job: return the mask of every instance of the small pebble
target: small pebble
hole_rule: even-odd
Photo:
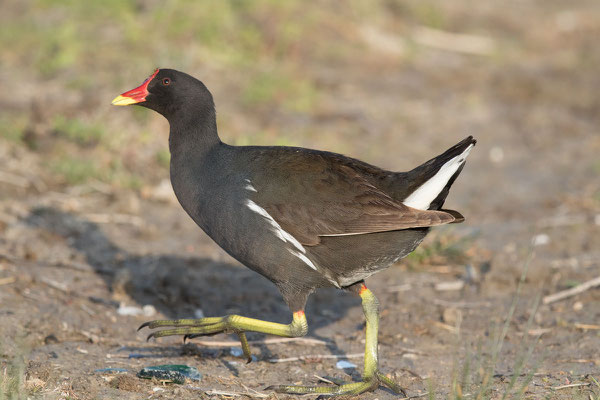
[[[583,303],[579,301],[578,301],[573,304],[573,310],[576,311],[581,311],[583,308]]]

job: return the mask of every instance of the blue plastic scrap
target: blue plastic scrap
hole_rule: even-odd
[[[185,365],[159,365],[157,366],[152,366],[146,367],[139,371],[137,375],[139,378],[148,379],[156,378],[158,380],[171,382],[179,384],[183,384],[187,378],[192,380],[199,381],[202,379],[202,375],[196,368]]]

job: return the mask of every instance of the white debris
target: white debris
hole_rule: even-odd
[[[194,313],[195,318],[200,319],[205,318],[205,315],[202,309],[199,308],[195,310]]]
[[[465,282],[462,280],[457,280],[453,281],[441,282],[435,284],[435,290],[438,291],[456,291],[461,290],[464,286]]]
[[[124,316],[136,316],[143,315],[147,317],[150,317],[158,313],[153,305],[144,305],[142,308],[134,306],[128,306],[121,304],[117,311],[118,314]]]
[[[344,360],[341,360],[336,363],[336,368],[339,369],[353,369],[357,367],[356,365],[348,361]]]
[[[532,242],[533,245],[536,246],[546,245],[550,243],[550,239],[549,235],[545,234],[538,234],[533,237]]]
[[[157,313],[156,309],[153,305],[147,304],[142,307],[143,315],[147,317],[151,317],[153,316]]]
[[[124,316],[135,316],[143,314],[143,310],[139,307],[133,306],[126,306],[122,304],[121,304],[117,311],[118,314]]]

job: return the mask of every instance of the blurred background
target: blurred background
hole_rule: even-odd
[[[0,327],[3,337],[31,336],[34,359],[46,355],[50,333],[60,344],[75,335],[72,330],[132,339],[137,321],[74,293],[93,292],[118,304],[154,305],[161,313],[188,316],[196,310],[228,312],[247,300],[246,312],[264,283],[240,268],[236,275],[257,281],[236,298],[215,292],[211,301],[201,294],[208,280],[216,285],[232,283],[213,263],[225,263],[238,271],[238,265],[207,239],[175,203],[168,179],[168,123],[159,115],[142,108],[110,106],[115,96],[138,85],[158,67],[180,69],[202,80],[215,96],[221,139],[229,144],[290,145],[336,151],[391,170],[409,170],[471,134],[479,141],[446,204],[467,216],[467,223],[435,233],[418,253],[374,286],[424,279],[464,279],[466,264],[481,277],[476,290],[451,293],[458,302],[466,294],[502,307],[510,300],[532,240],[536,253],[527,282],[534,292],[549,294],[600,275],[600,95],[600,8],[597,1],[513,0],[500,3],[465,0],[444,1],[212,1],[208,2],[119,0],[92,1],[2,0],[0,16],[0,289],[2,306],[11,310],[10,324]],[[598,344],[597,330],[576,330],[574,323],[598,326],[600,296],[596,291],[557,309],[545,305],[549,317],[535,322],[540,326],[591,340],[587,349],[565,348],[565,353],[586,352]],[[268,317],[286,319],[287,312],[273,289],[263,289],[275,298],[256,306]],[[564,370],[582,374],[595,365],[596,355],[579,357],[592,362],[569,364]],[[32,311],[42,303],[54,317],[40,323]],[[416,261],[436,266],[428,275],[406,276],[406,271],[423,271]],[[92,328],[86,307],[96,315],[104,307],[115,315],[96,319]],[[389,321],[390,331],[406,329],[401,314]],[[45,390],[52,385],[50,375],[37,374]],[[182,273],[183,282],[172,282],[169,267]],[[438,305],[430,309],[433,320],[444,320]],[[405,301],[403,296],[388,295],[388,306]],[[315,319],[325,335],[336,327]],[[187,274],[199,274],[195,287],[190,288]],[[338,325],[344,328],[344,311],[339,311]],[[353,300],[344,300],[355,312],[360,313]],[[69,357],[62,369],[78,363]],[[159,285],[171,294],[156,295]],[[421,366],[425,370],[439,366],[434,362]],[[86,267],[100,274],[91,278]],[[73,301],[85,308],[70,309]],[[198,267],[188,273],[186,263]]]

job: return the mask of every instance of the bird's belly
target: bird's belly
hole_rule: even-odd
[[[311,253],[322,268],[327,270],[331,277],[338,282],[340,286],[348,286],[366,278],[383,269],[412,252],[421,242],[429,232],[429,228],[416,228],[404,230],[361,235],[330,237],[322,237],[319,245],[311,248]]]
[[[310,261],[309,255],[304,247],[284,231],[280,231],[269,218],[248,206],[247,198],[215,196],[214,199],[200,203],[194,208],[184,207],[188,213],[201,228],[223,249],[230,255],[241,263],[276,283],[291,282],[290,285],[315,287],[324,286],[323,281],[328,282],[317,265]]]

